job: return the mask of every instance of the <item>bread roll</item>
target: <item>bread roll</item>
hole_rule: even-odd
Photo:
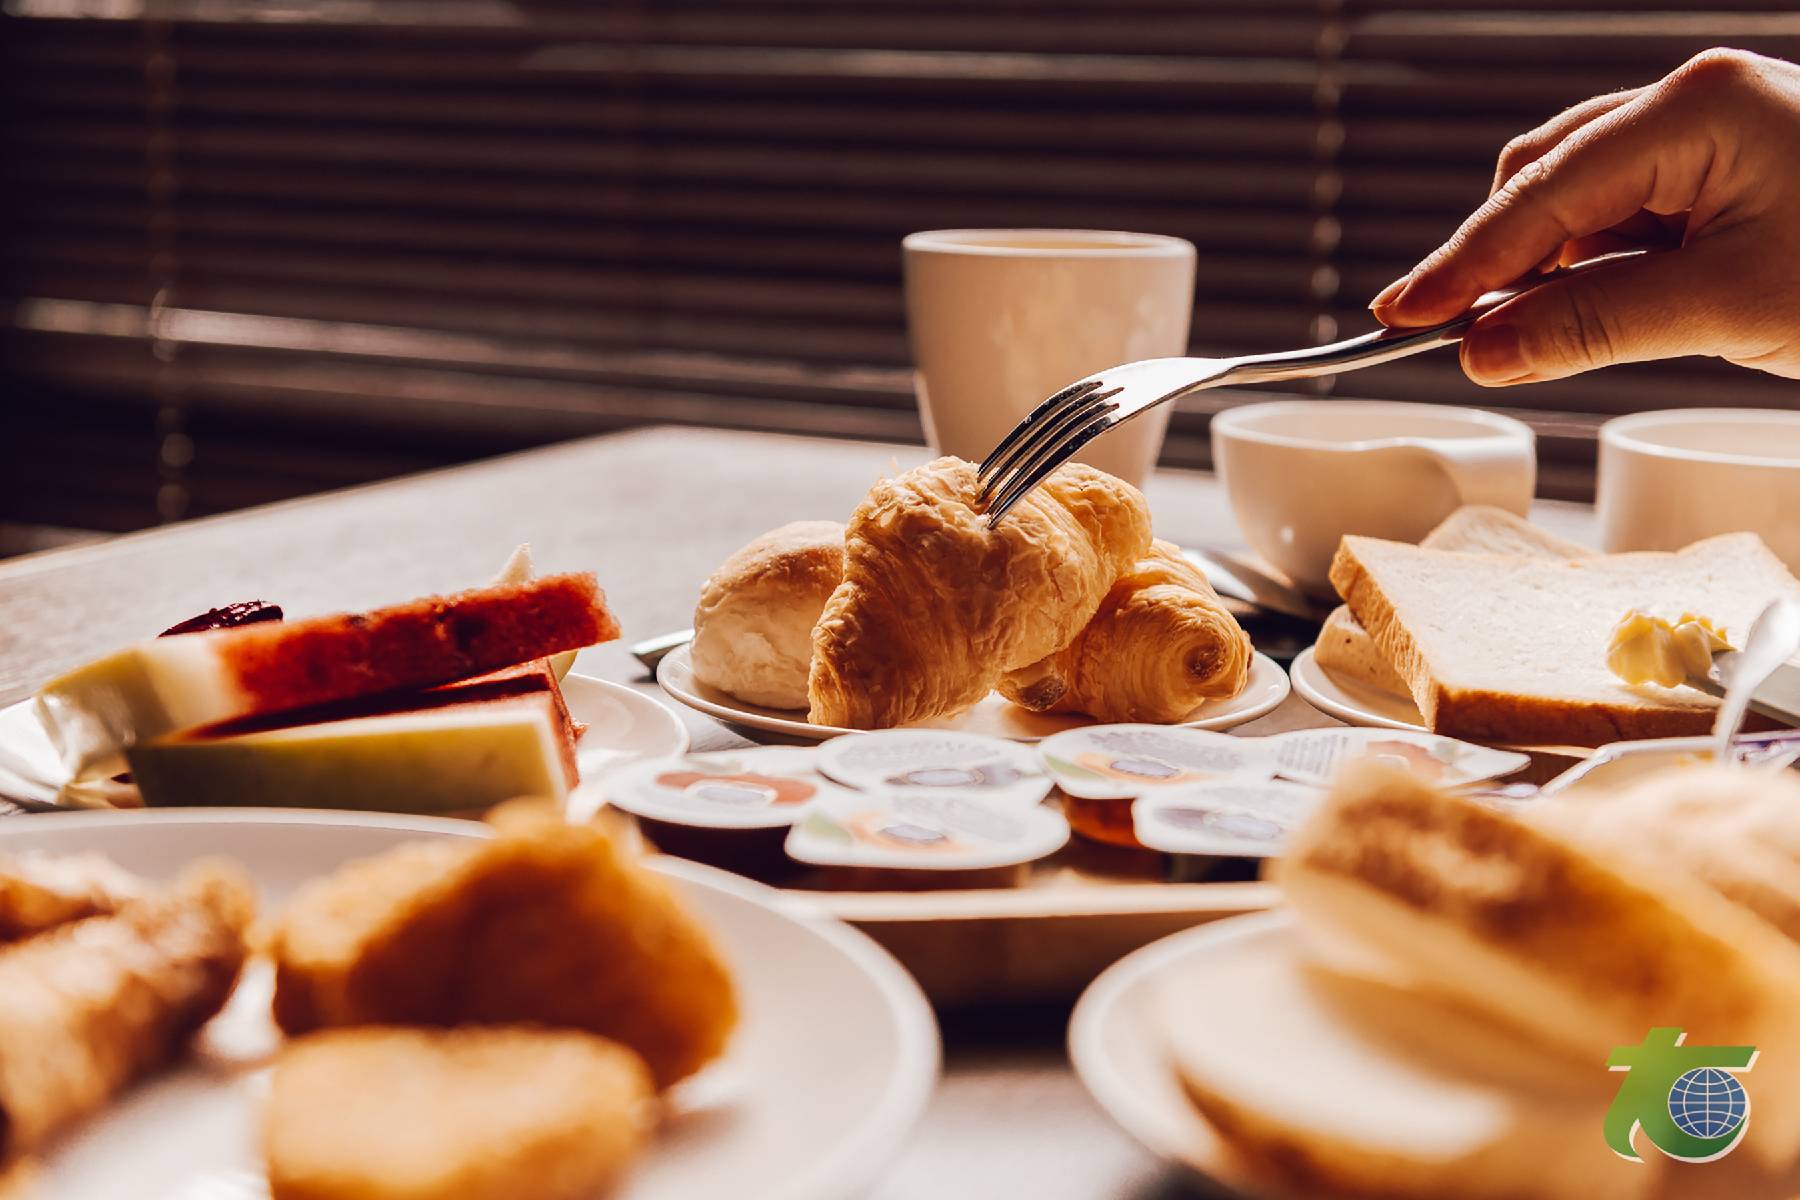
[[[693,671],[697,681],[759,706],[787,709],[807,708],[812,629],[843,574],[845,526],[835,521],[802,521],[784,525],[759,537],[727,558],[704,584],[694,616]]]
[[[1007,674],[1000,689],[1009,700],[1035,711],[1080,712],[1106,722],[1178,723],[1207,699],[1235,696],[1244,687],[1252,658],[1252,643],[1203,575],[1173,544],[1157,539],[1148,553],[1113,585],[1096,614],[1068,646],[1033,665]]]
[[[1095,468],[1074,463],[1061,467],[992,526],[979,503],[975,464],[948,456],[877,484],[854,514],[846,534],[845,575],[813,631],[813,658],[809,686],[811,722],[862,729],[888,727],[964,709],[983,698],[1008,670],[1028,666],[1069,644],[1092,617],[1118,577],[1147,552],[1151,541],[1147,505],[1137,489]]]

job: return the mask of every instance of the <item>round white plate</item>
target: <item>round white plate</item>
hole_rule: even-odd
[[[656,679],[671,697],[699,711],[731,723],[805,739],[823,740],[856,730],[811,724],[800,711],[758,707],[697,681],[692,674],[691,647],[684,645],[664,656],[658,665]],[[1008,702],[997,693],[992,693],[972,708],[954,716],[921,721],[910,727],[944,729],[1034,743],[1055,733],[1100,723],[1081,715],[1034,713]],[[1285,700],[1290,690],[1287,675],[1275,661],[1258,652],[1253,659],[1244,690],[1230,700],[1206,702],[1181,724],[1191,728],[1227,730],[1271,712]]]
[[[1354,725],[1383,728],[1425,731],[1423,718],[1410,698],[1392,694],[1356,681],[1335,676],[1317,663],[1314,648],[1308,647],[1293,659],[1290,670],[1294,689],[1309,703],[1324,713]]]
[[[1072,1013],[1068,1035],[1071,1060],[1078,1077],[1104,1112],[1159,1159],[1184,1165],[1230,1195],[1250,1194],[1248,1183],[1225,1143],[1188,1100],[1161,1036],[1154,994],[1161,981],[1177,973],[1230,965],[1235,952],[1285,952],[1293,922],[1290,913],[1270,912],[1221,920],[1173,934],[1129,954],[1101,973],[1085,990]],[[1216,977],[1217,986],[1232,987],[1228,968]]]
[[[587,726],[576,744],[578,770],[584,782],[590,782],[624,761],[684,753],[691,743],[686,727],[672,710],[654,698],[623,685],[572,672],[562,680],[562,689],[573,719]],[[37,809],[105,807],[112,804],[135,806],[139,803],[135,788],[104,781],[92,786],[84,804],[60,791],[67,776],[28,699],[0,710],[0,797]]]
[[[612,1200],[666,1200],[735,1195],[802,1200],[838,1200],[868,1187],[899,1148],[927,1104],[938,1070],[939,1042],[930,1009],[914,981],[871,939],[771,889],[685,861],[661,858],[652,867],[673,879],[730,956],[739,989],[743,1020],[725,1058],[671,1093],[673,1110],[652,1147]],[[47,1199],[137,1196],[176,1200],[267,1200],[256,1136],[267,1071],[252,1064],[275,1036],[268,1013],[269,979],[267,970],[249,973],[228,1008],[203,1034],[200,1059],[163,1073],[125,1095],[57,1146],[44,1163],[38,1193]],[[100,852],[130,870],[163,879],[195,859],[215,854],[236,860],[257,880],[266,912],[278,909],[297,885],[349,862],[422,837],[484,837],[481,824],[437,818],[292,810],[242,809],[74,813],[22,816],[0,822],[0,851]]]

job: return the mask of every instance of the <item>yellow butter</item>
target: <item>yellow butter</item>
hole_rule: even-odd
[[[1627,611],[1614,628],[1605,659],[1609,668],[1621,681],[1636,685],[1653,683],[1666,687],[1680,686],[1691,676],[1703,676],[1710,670],[1714,653],[1734,649],[1723,630],[1707,617],[1685,612],[1673,622],[1641,610]]]

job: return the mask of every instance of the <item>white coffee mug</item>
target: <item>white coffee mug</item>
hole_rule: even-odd
[[[1329,569],[1343,535],[1357,534],[1415,543],[1458,507],[1468,504],[1493,505],[1523,516],[1529,508],[1537,478],[1533,430],[1517,420],[1477,409],[1404,403],[1320,400],[1262,403],[1233,408],[1212,419],[1213,460],[1246,541],[1255,552],[1302,587],[1322,594],[1330,592]]]
[[[928,442],[936,452],[978,461],[1043,400],[1079,378],[1128,361],[1185,354],[1193,302],[1195,249],[1183,239],[1119,231],[1023,230],[944,230],[910,234],[903,241],[906,303],[918,401]],[[1164,405],[1091,442],[1075,457],[1140,485],[1157,460],[1171,410]]]
[[[1758,532],[1790,569],[1800,574],[1800,412],[1750,409],[1690,409],[1640,413],[1611,420],[1601,427],[1597,502],[1606,551],[1673,550],[1710,535],[1740,531]]]

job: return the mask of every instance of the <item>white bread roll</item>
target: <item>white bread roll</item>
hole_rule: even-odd
[[[805,709],[808,705],[808,676],[812,651],[811,631],[843,576],[845,525],[831,521],[800,521],[770,531],[729,556],[703,585],[694,616],[693,671],[697,681],[756,705],[784,709]]]

